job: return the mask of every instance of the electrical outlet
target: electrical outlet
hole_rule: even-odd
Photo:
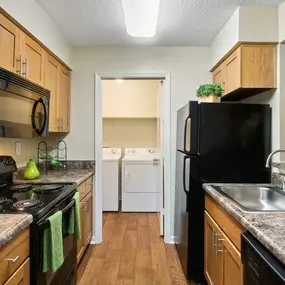
[[[18,156],[22,155],[21,154],[21,146],[22,148],[21,143],[17,142],[15,145],[15,154]]]

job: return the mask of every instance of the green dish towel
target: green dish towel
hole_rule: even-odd
[[[68,232],[69,234],[73,234],[75,233],[77,240],[81,239],[81,232],[80,213],[79,196],[79,192],[76,192],[73,198],[75,201],[74,205],[71,210],[70,212],[70,216]]]
[[[64,260],[63,251],[62,228],[62,213],[63,212],[59,211],[54,214],[48,218],[50,225],[49,227],[45,229],[44,233],[43,256],[43,272],[47,272],[48,270],[52,270],[52,272],[56,272],[58,268],[62,265]]]

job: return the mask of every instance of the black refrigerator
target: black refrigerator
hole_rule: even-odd
[[[203,183],[269,183],[271,172],[265,167],[266,159],[271,150],[271,109],[269,105],[259,104],[213,103],[199,103],[191,100],[187,105],[177,111],[177,141],[176,164],[175,203],[174,240],[183,269],[188,279],[201,283],[205,282],[203,270],[204,266],[204,219],[205,193],[202,188]]]

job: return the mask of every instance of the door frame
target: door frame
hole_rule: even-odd
[[[164,141],[164,175],[164,241],[167,243],[173,243],[171,236],[171,174],[171,166],[170,162],[171,146],[171,134],[170,130],[171,126],[171,77],[170,73],[127,73],[129,72],[116,73],[118,72],[110,73],[99,72],[94,74],[95,80],[95,139],[94,137],[95,145],[95,189],[93,202],[94,212],[95,216],[93,220],[93,235],[91,243],[94,244],[101,243],[102,241],[103,218],[102,211],[102,136],[103,138],[102,129],[102,80],[107,79],[116,79],[120,78],[129,79],[156,79],[163,80],[165,85],[164,100],[164,111],[165,117],[164,130],[165,128],[164,136],[165,140]]]

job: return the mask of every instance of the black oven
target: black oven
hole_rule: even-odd
[[[73,198],[75,191],[67,197],[62,201],[52,210],[40,220],[32,225],[31,226],[30,253],[31,251],[31,285],[75,285],[77,280],[77,263],[76,259],[77,251],[77,242],[75,234],[68,234],[68,230],[63,230],[63,246],[64,262],[62,266],[55,272],[49,271],[45,273],[42,271],[43,265],[43,245],[44,231],[49,225],[49,221],[46,219],[57,211],[62,211],[63,215],[63,223],[68,224],[70,215],[70,211],[74,204],[74,200]]]

